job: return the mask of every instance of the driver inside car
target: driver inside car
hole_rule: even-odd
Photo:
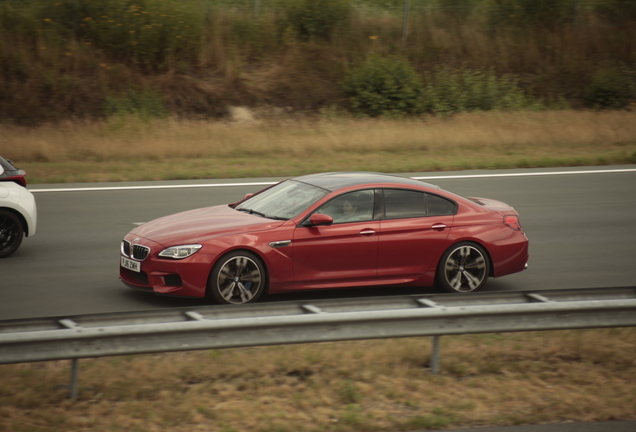
[[[361,221],[367,221],[372,219],[373,199],[373,190],[345,194],[341,195],[330,202],[316,212],[326,214],[332,217],[334,223]]]

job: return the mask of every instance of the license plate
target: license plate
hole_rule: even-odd
[[[141,263],[137,261],[132,260],[122,256],[121,259],[121,266],[132,271],[136,272],[140,272],[141,270]]]

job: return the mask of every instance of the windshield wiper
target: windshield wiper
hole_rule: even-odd
[[[289,220],[286,218],[284,218],[276,216],[270,216],[266,215],[263,213],[252,209],[242,208],[235,209],[250,214],[254,214],[265,218],[277,220]]]
[[[266,217],[267,216],[263,213],[252,209],[242,208],[235,209],[237,210],[251,214],[255,214],[262,217]]]
[[[290,219],[282,217],[276,216],[264,216],[267,218],[275,220],[280,220],[285,221]]]

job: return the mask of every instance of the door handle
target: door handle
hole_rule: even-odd
[[[432,230],[441,231],[442,231],[447,227],[445,224],[441,223],[435,223],[437,224],[433,224],[431,227]]]
[[[375,234],[376,232],[375,230],[371,229],[367,229],[360,231],[359,235],[360,234],[362,236],[371,236]]]

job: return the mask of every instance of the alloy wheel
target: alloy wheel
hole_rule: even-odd
[[[444,271],[444,275],[445,281],[450,289],[455,292],[470,292],[478,290],[484,284],[488,274],[488,263],[486,258],[482,252],[476,247],[471,245],[461,245],[452,250],[445,260]]]
[[[246,256],[236,256],[227,260],[221,267],[218,273],[217,282],[217,286],[218,292],[227,303],[237,304],[247,303],[260,293],[260,289],[263,282],[263,275],[259,266],[255,261]]]

